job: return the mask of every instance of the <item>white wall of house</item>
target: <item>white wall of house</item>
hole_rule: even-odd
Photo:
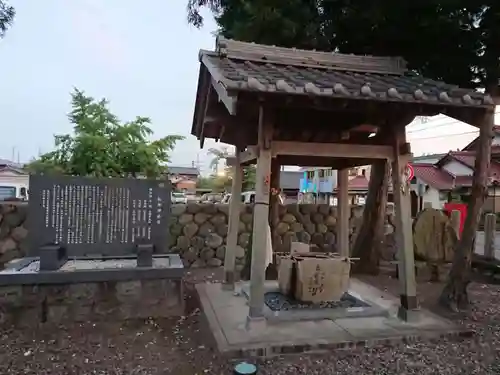
[[[444,194],[441,194],[440,191],[432,187],[429,187],[423,196],[423,205],[427,202],[431,204],[432,204],[432,208],[438,209],[442,209],[447,201],[447,200],[444,196]],[[441,198],[445,198],[446,199],[441,199]]]
[[[429,202],[432,206],[432,208],[438,209],[442,209],[447,201],[447,196],[445,192],[442,193],[438,190],[428,185],[423,181],[417,178],[417,183],[411,185],[411,190],[416,192],[417,196],[419,192],[418,185],[421,184],[424,186],[429,186],[423,193],[422,197],[423,205]]]
[[[492,141],[492,146],[496,146],[500,145],[500,137],[499,135],[495,135],[495,136]]]
[[[16,197],[21,198],[20,194],[20,190],[23,186],[28,192],[29,188],[29,175],[10,170],[6,170],[0,171],[0,189],[3,189],[11,187],[16,187]]]
[[[454,160],[452,160],[447,163],[443,165],[442,169],[446,170],[449,173],[456,176],[470,176],[473,174],[473,170],[470,168]]]

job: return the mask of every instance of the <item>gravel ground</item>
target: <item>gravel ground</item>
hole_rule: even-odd
[[[13,330],[3,326],[0,341],[0,374],[52,374],[111,374],[115,375],[166,374],[185,375],[208,374],[231,374],[231,363],[220,356],[211,347],[210,338],[206,336],[198,307],[193,295],[193,283],[205,280],[218,280],[222,273],[206,270],[198,270],[188,276],[188,314],[180,319],[141,322],[85,324],[61,327],[47,326],[34,330]],[[260,375],[301,374],[364,374],[433,374],[500,374],[500,319],[498,303],[500,294],[500,286],[472,284],[470,290],[474,306],[466,316],[454,317],[462,324],[477,331],[475,337],[468,340],[442,342],[438,344],[423,343],[396,347],[385,347],[338,352],[317,356],[296,355],[273,359],[258,363]],[[420,298],[426,308],[434,308],[433,303],[441,287],[434,284],[422,283],[419,287]],[[367,282],[393,292],[397,290],[397,281],[382,276],[375,278],[366,278]]]

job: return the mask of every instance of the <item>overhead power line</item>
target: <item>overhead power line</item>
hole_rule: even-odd
[[[479,130],[475,130],[477,131],[472,131],[459,133],[451,134],[440,135],[438,136],[424,137],[414,138],[409,140],[410,142],[415,141],[432,139],[447,138],[452,137],[465,135],[472,134],[478,134],[479,132]]]
[[[423,123],[416,123],[413,125],[427,125],[424,127],[415,129],[411,129],[406,133],[409,134],[424,131],[430,130],[438,128],[457,124],[461,123],[463,123],[457,120],[451,120],[453,121],[448,121],[444,123],[440,123],[435,125],[432,125],[432,121]],[[500,110],[499,110],[495,112],[495,115],[500,115]],[[469,125],[470,124],[464,123],[465,124]]]

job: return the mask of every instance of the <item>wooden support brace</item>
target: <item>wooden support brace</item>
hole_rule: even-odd
[[[275,141],[273,144],[273,157],[277,155],[304,156],[330,157],[335,158],[358,158],[381,159],[385,159],[392,160],[394,152],[391,146],[379,145],[354,144],[342,143],[309,143],[299,142]]]
[[[227,243],[224,261],[224,272],[225,276],[224,281],[224,288],[230,290],[234,290],[235,274],[235,264],[236,256],[235,256],[238,237],[239,220],[241,201],[240,199],[242,186],[242,168],[240,164],[240,152],[236,146],[235,152],[234,163],[232,167],[233,171],[233,177],[231,193],[231,199],[229,209],[229,221]]]
[[[256,146],[248,146],[245,151],[241,152],[240,162],[242,165],[246,165],[253,164],[257,161],[258,153],[258,147]]]
[[[341,256],[349,256],[350,251],[349,236],[349,228],[350,210],[348,188],[348,169],[338,170],[337,176],[338,180],[337,198],[338,208],[337,242],[337,252],[339,252]]]

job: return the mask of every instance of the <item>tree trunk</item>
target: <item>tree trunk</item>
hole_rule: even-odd
[[[354,265],[352,272],[372,274],[378,274],[379,270],[379,257],[384,238],[384,227],[389,179],[389,168],[386,160],[378,160],[372,164],[371,173],[368,189],[368,194],[363,214],[363,221],[360,229],[356,237],[351,257],[360,258]]]
[[[469,304],[469,300],[467,292],[467,287],[470,282],[471,264],[471,260],[474,249],[474,242],[481,212],[487,192],[487,182],[491,156],[491,142],[493,134],[492,130],[494,118],[494,108],[490,108],[481,120],[479,139],[474,171],[472,189],[467,211],[467,216],[464,225],[462,235],[454,250],[454,256],[452,266],[445,286],[440,297],[440,302],[443,306],[455,311],[467,308]]]

